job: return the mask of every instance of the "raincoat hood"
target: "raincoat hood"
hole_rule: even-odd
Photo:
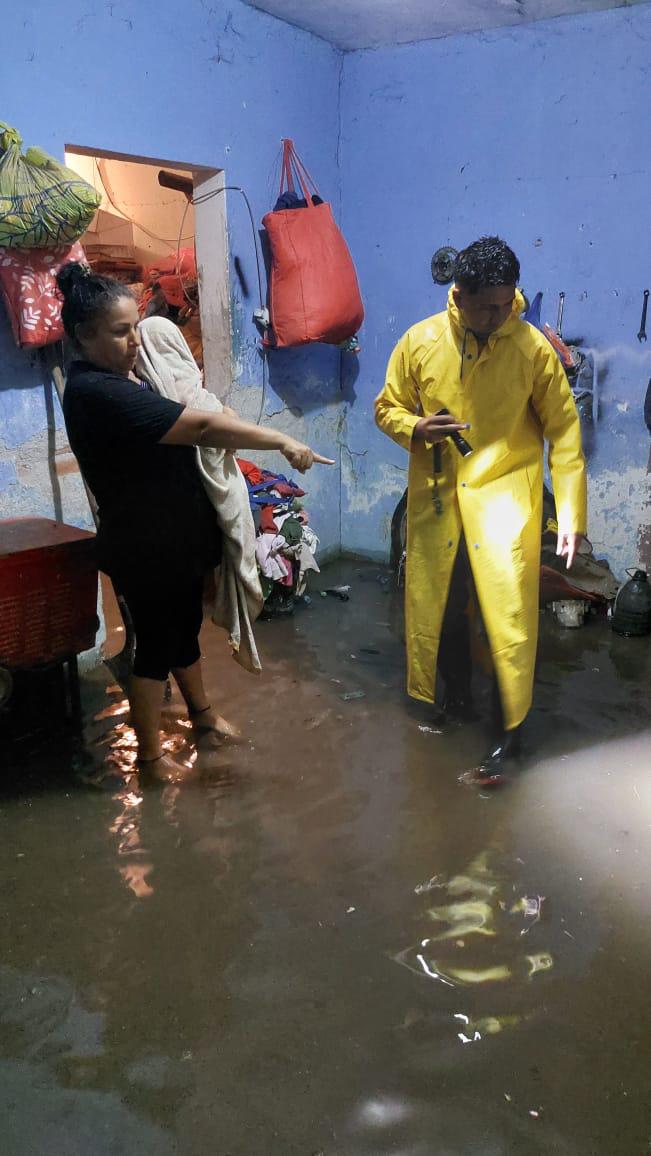
[[[526,307],[524,296],[520,289],[516,289],[515,297],[510,315],[502,325],[490,335],[490,338],[505,336],[513,331]],[[447,311],[451,326],[456,335],[462,340],[466,334],[471,331],[466,324],[461,311],[455,302],[453,294],[455,286],[454,285],[449,289]]]

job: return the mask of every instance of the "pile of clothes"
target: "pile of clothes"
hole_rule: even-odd
[[[292,612],[296,598],[304,596],[309,571],[320,573],[315,557],[320,541],[309,524],[309,517],[302,504],[305,493],[296,483],[279,474],[273,474],[244,459],[238,458],[238,463],[246,482],[257,535],[256,542],[256,556],[267,616]]]

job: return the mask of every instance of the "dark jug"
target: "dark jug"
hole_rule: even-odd
[[[612,629],[619,634],[627,636],[642,636],[651,632],[651,588],[645,571],[629,569],[625,572],[631,576],[630,580],[623,585],[617,595],[614,606],[612,618]]]

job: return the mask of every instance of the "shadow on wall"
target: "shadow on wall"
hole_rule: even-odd
[[[40,384],[42,380],[42,369],[38,350],[21,349],[16,346],[3,308],[0,306],[0,347],[2,362],[2,374],[0,378],[0,393],[11,390],[29,390]]]
[[[56,454],[57,450],[57,434],[55,408],[55,385],[42,358],[44,375],[43,386],[47,428],[47,457],[48,471],[52,492],[53,507],[55,520],[63,522],[63,507],[61,486],[57,470]]]
[[[639,535],[639,547],[640,561],[647,573],[651,575],[651,449],[648,456],[647,472],[647,492],[648,496],[647,511],[647,521],[640,526]]]
[[[0,329],[0,361],[2,368],[0,383],[0,457],[5,468],[3,472],[7,485],[16,481],[16,463],[25,447],[40,435],[46,439],[47,462],[55,516],[61,517],[61,490],[56,471],[55,454],[57,446],[57,428],[61,427],[63,421],[50,377],[43,364],[39,351],[25,350],[16,347],[8,324],[3,317]]]
[[[355,383],[359,374],[359,361],[357,355],[344,353],[336,347],[320,344],[312,344],[304,347],[270,350],[268,355],[269,380],[271,388],[294,415],[306,414],[345,402],[354,405],[356,398]]]
[[[87,504],[85,496],[72,478],[78,471],[69,449],[61,409],[49,368],[42,351],[16,348],[7,320],[0,314],[0,507],[3,517],[39,516],[72,521],[81,525],[87,525]],[[72,488],[66,480],[68,474]]]
[[[581,416],[581,428],[583,448],[587,463],[591,461],[595,454],[598,434],[596,424],[592,419]]]

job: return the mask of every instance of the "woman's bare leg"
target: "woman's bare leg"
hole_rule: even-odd
[[[239,731],[214,711],[204,688],[201,660],[188,667],[173,669],[172,673],[178,685],[183,698],[187,706],[190,719],[197,731],[211,731],[222,737],[238,738]]]
[[[164,683],[160,681],[133,675],[129,686],[129,699],[131,710],[131,722],[137,737],[139,758],[146,762],[160,758],[162,754],[160,725],[162,700]]]
[[[182,696],[187,706],[190,716],[207,710],[211,706],[204,687],[201,660],[199,660],[188,667],[172,669],[172,673],[177,683]]]

